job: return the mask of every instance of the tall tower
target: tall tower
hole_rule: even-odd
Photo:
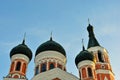
[[[34,80],[62,80],[58,78],[61,76],[56,74],[60,71],[63,72],[61,71],[66,71],[66,53],[63,47],[58,43],[54,41],[53,40],[51,36],[50,40],[49,40],[46,42],[42,44],[37,48],[35,56],[35,73],[33,78],[31,79]]]
[[[89,35],[88,50],[90,52],[94,55],[96,61],[95,66],[96,71],[95,71],[97,76],[97,80],[114,80],[114,74],[113,74],[109,59],[108,53],[106,49],[100,46],[100,45],[95,37],[93,30],[93,26],[89,24],[87,28]]]
[[[27,80],[26,73],[28,64],[32,58],[32,53],[30,49],[29,49],[25,43],[25,40],[23,40],[22,44],[20,44],[12,49],[10,53],[11,63],[11,65],[9,73],[4,79],[5,80]]]

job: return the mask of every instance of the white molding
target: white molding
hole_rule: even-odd
[[[103,47],[99,46],[94,46],[96,47],[92,47],[88,48],[88,51],[96,51],[101,50],[101,51],[105,50],[105,51],[107,50]]]
[[[16,74],[20,79],[20,74],[16,73],[12,75],[13,78]]]
[[[4,78],[4,80],[28,80],[26,79],[22,79],[10,78]]]
[[[99,50],[103,53],[101,54],[104,54],[108,56],[108,52],[104,47],[98,46],[94,46],[96,47],[91,47],[87,49],[90,53],[92,51],[94,53],[98,53],[98,49]]]
[[[12,56],[11,60],[12,62],[16,59],[22,59],[26,61],[28,64],[29,62],[29,58],[27,56],[20,53],[21,54],[16,54]]]
[[[97,71],[96,69],[96,74],[111,74],[114,78],[114,74],[109,70],[98,69]]]
[[[47,59],[47,61],[51,58],[56,59],[61,63],[65,65],[66,63],[66,57],[62,54],[60,52],[54,51],[43,51],[45,52],[40,52],[35,58],[35,65],[39,65],[40,63],[40,61],[46,61]],[[55,59],[55,61],[56,61],[56,60]]]
[[[95,63],[93,61],[87,60],[85,60],[78,63],[78,69],[82,67],[82,66],[89,65],[93,66],[94,69],[95,67]]]

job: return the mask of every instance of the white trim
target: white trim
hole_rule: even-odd
[[[35,58],[35,65],[37,65],[43,62],[40,61],[48,61],[48,57],[50,60],[50,58],[54,58],[54,59],[56,62],[55,58],[56,59],[61,63],[65,65],[66,63],[66,57],[62,54],[60,52],[54,51],[43,51],[45,52],[40,52]]]
[[[16,73],[12,75],[13,78],[16,74],[20,79],[20,74]]]
[[[105,51],[107,50],[103,47],[99,46],[94,46],[96,47],[92,47],[88,48],[88,51],[96,51],[100,50],[101,51],[105,50]]]
[[[28,64],[29,62],[29,58],[27,56],[20,53],[21,54],[16,54],[12,56],[11,60],[12,62],[16,59],[22,59],[26,61]]]
[[[88,60],[84,60],[84,61],[79,62],[77,66],[78,66],[78,70],[79,69],[83,66],[88,65],[94,66],[92,67],[95,68],[95,63],[92,61]]]
[[[114,78],[114,74],[109,70],[106,70],[98,69],[100,70],[96,70],[96,74],[111,74]]]
[[[103,54],[108,56],[108,52],[104,47],[98,46],[94,46],[96,47],[91,47],[87,49],[90,53],[92,50],[93,54],[95,53],[99,53],[98,52],[99,49],[102,53]]]
[[[10,78],[4,78],[4,80],[28,80],[26,79],[22,79]]]

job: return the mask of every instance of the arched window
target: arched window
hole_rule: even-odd
[[[43,63],[41,66],[41,72],[47,71],[46,70],[46,63]]]
[[[88,76],[91,77],[93,76],[92,71],[92,69],[90,68],[88,68]]]
[[[39,72],[39,66],[37,66],[35,70],[35,74],[36,76]]]
[[[50,69],[53,69],[55,67],[54,64],[55,63],[50,63]]]
[[[16,69],[14,70],[19,71],[20,71],[21,66],[21,62],[17,62]]]
[[[14,70],[14,68],[15,62],[12,62],[10,70],[10,72]]]
[[[103,56],[101,52],[102,51],[98,51],[98,58],[100,62],[104,62]]]
[[[86,69],[84,68],[82,68],[82,73],[81,71],[82,77],[82,78],[86,78]]]
[[[25,73],[26,71],[26,64],[24,63],[22,68],[22,72]]]

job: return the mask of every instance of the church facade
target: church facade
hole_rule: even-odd
[[[36,51],[35,56],[34,63],[35,61],[34,73],[33,78],[30,80],[115,80],[114,77],[114,73],[113,73],[109,58],[108,53],[106,49],[100,45],[96,38],[93,30],[93,26],[89,24],[87,28],[89,36],[88,46],[86,50],[83,44],[83,48],[82,51],[76,56],[75,61],[76,67],[78,68],[79,76],[80,77],[75,76],[75,75],[70,73],[66,71],[66,62],[67,58],[66,57],[66,53],[63,47],[58,43],[51,38],[53,37],[50,37],[50,39],[39,46]],[[5,80],[28,80],[26,76],[26,73],[28,65],[32,58],[32,52],[29,47],[25,44],[25,38],[22,43],[13,48],[10,53],[11,64],[9,72],[7,76],[2,79]]]

